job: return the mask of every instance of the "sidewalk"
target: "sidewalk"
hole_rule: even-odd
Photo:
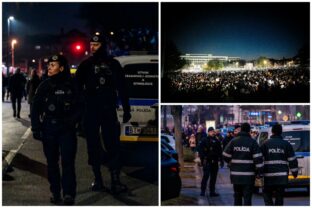
[[[43,152],[41,142],[33,139],[31,134],[28,135],[21,147],[15,156],[12,163],[13,171],[8,173],[3,177],[2,196],[3,205],[52,205],[49,201],[50,196],[49,185],[47,180],[46,161]],[[150,205],[158,205],[158,184],[152,183],[130,176],[124,172],[121,173],[121,181],[127,185],[129,189],[128,193],[121,194],[115,197],[114,197],[106,192],[90,192],[90,185],[93,179],[91,168],[87,163],[87,153],[86,142],[84,138],[78,137],[78,146],[76,158],[77,192],[76,205]],[[102,166],[103,179],[105,184],[108,186],[110,185],[110,176],[107,168]],[[125,169],[133,171],[136,167],[125,167]]]

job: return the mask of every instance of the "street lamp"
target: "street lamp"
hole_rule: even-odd
[[[11,16],[7,19],[8,27],[8,44],[7,48],[8,46],[7,51],[7,76],[9,76],[9,61],[10,45],[10,40],[9,42],[10,38],[10,22],[13,21],[14,21],[14,17],[12,16]]]
[[[12,51],[12,67],[14,67],[14,45],[17,44],[17,40],[15,39],[13,39],[11,43]]]

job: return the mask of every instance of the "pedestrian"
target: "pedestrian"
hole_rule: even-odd
[[[216,129],[215,132],[216,137],[221,143],[222,145],[222,143],[224,139],[224,138],[221,133],[221,130],[220,129]]]
[[[230,130],[228,131],[226,136],[222,142],[223,146],[223,151],[225,149],[227,145],[233,138],[233,131]]]
[[[31,76],[29,81],[28,81],[26,86],[28,97],[28,103],[30,106],[30,112],[29,117],[31,117],[32,106],[33,98],[38,87],[40,83],[41,82],[39,77],[37,73],[37,70],[32,70],[31,72]]]
[[[127,191],[127,186],[121,183],[119,177],[121,168],[120,155],[120,124],[117,118],[116,110],[118,107],[118,98],[120,99],[123,109],[123,123],[128,122],[131,118],[129,101],[124,73],[119,63],[113,58],[108,56],[106,52],[106,47],[103,36],[95,35],[90,39],[90,48],[92,56],[82,62],[79,66],[76,75],[77,80],[79,84],[79,88],[85,97],[85,129],[89,159],[88,160],[89,165],[91,165],[95,179],[91,186],[91,191],[101,191],[106,190],[103,184],[101,169],[101,151],[102,147],[99,134],[100,130],[106,150],[108,154],[109,164],[108,164],[111,176],[111,193],[116,194]]]
[[[283,206],[283,202],[285,186],[288,184],[288,179],[289,169],[294,177],[295,179],[298,174],[298,162],[293,149],[292,145],[287,141],[283,140],[282,133],[282,126],[279,124],[277,124],[272,127],[272,136],[267,141],[262,144],[261,148],[264,158],[264,186],[263,193],[264,201],[266,206],[272,205]],[[272,201],[273,193],[275,196],[275,202]]]
[[[194,134],[192,134],[189,139],[189,145],[193,153],[194,152],[195,154],[196,150],[196,139]]]
[[[3,72],[2,74],[2,102],[6,101],[5,100],[5,96],[8,86],[8,77],[6,77],[6,76]]]
[[[25,77],[21,74],[20,69],[21,68],[17,68],[14,75],[11,76],[9,80],[9,89],[11,96],[12,105],[13,111],[13,117],[15,117],[20,118],[21,104],[22,97],[24,96],[24,92],[26,81]],[[17,105],[17,112],[16,109],[16,103]]]
[[[223,167],[222,150],[221,143],[216,137],[215,132],[213,127],[209,127],[208,132],[208,136],[201,139],[200,142],[198,150],[199,152],[199,157],[200,157],[203,169],[203,176],[201,184],[201,196],[205,196],[206,189],[208,180],[210,176],[210,180],[209,183],[210,195],[212,197],[219,196],[219,194],[215,192],[215,187],[219,165],[219,161],[221,169]]]
[[[233,137],[237,137],[241,130],[241,126],[237,124],[237,125],[234,126]]]
[[[75,158],[77,149],[77,141],[75,129],[75,125],[79,116],[80,108],[81,108],[78,90],[77,86],[70,77],[70,73],[66,58],[61,55],[53,55],[48,62],[48,78],[40,84],[33,98],[33,102],[31,116],[31,120],[33,135],[35,139],[42,141],[44,154],[47,160],[48,180],[50,184],[50,190],[52,194],[50,202],[56,204],[62,204],[61,189],[63,193],[63,200],[65,205],[73,205],[75,200],[76,192]],[[61,164],[62,174],[60,174],[59,162],[59,158],[61,158]]]
[[[262,176],[263,168],[263,157],[260,149],[256,141],[250,137],[250,131],[251,129],[249,123],[245,123],[241,125],[241,131],[238,136],[231,140],[231,141],[226,147],[223,153],[224,159],[230,166],[230,175],[234,190],[234,205],[243,205],[243,199],[244,201],[244,205],[252,205],[252,195],[256,177],[259,178]]]

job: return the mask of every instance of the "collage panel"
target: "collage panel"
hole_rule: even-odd
[[[294,206],[310,206],[310,105],[288,105],[161,105],[161,206],[195,206],[199,205],[206,206],[265,206],[275,205]]]
[[[285,103],[310,103],[310,2],[304,2],[194,2],[161,2],[161,11],[161,99],[162,103]]]
[[[52,2],[2,2],[2,153],[2,206],[44,206],[61,205],[92,206],[159,206],[159,166],[158,99],[159,95],[158,20],[159,3],[155,2]]]

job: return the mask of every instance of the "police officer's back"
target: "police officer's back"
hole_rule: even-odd
[[[283,205],[283,201],[284,189],[288,182],[288,178],[289,168],[292,173],[295,179],[298,174],[298,162],[293,149],[291,145],[288,141],[283,140],[282,133],[282,126],[279,124],[277,124],[272,127],[272,131],[273,135],[267,141],[262,144],[261,148],[264,158],[264,200],[266,205]],[[272,198],[274,192],[276,199],[274,204]]]
[[[241,125],[241,131],[236,138],[232,139],[225,149],[223,153],[224,159],[229,164],[230,168],[230,175],[234,190],[234,205],[242,205],[242,199],[244,196],[244,205],[251,205],[251,201],[253,188],[255,181],[255,177],[262,175],[263,165],[263,157],[260,149],[256,141],[250,137],[250,126],[247,122]]]

